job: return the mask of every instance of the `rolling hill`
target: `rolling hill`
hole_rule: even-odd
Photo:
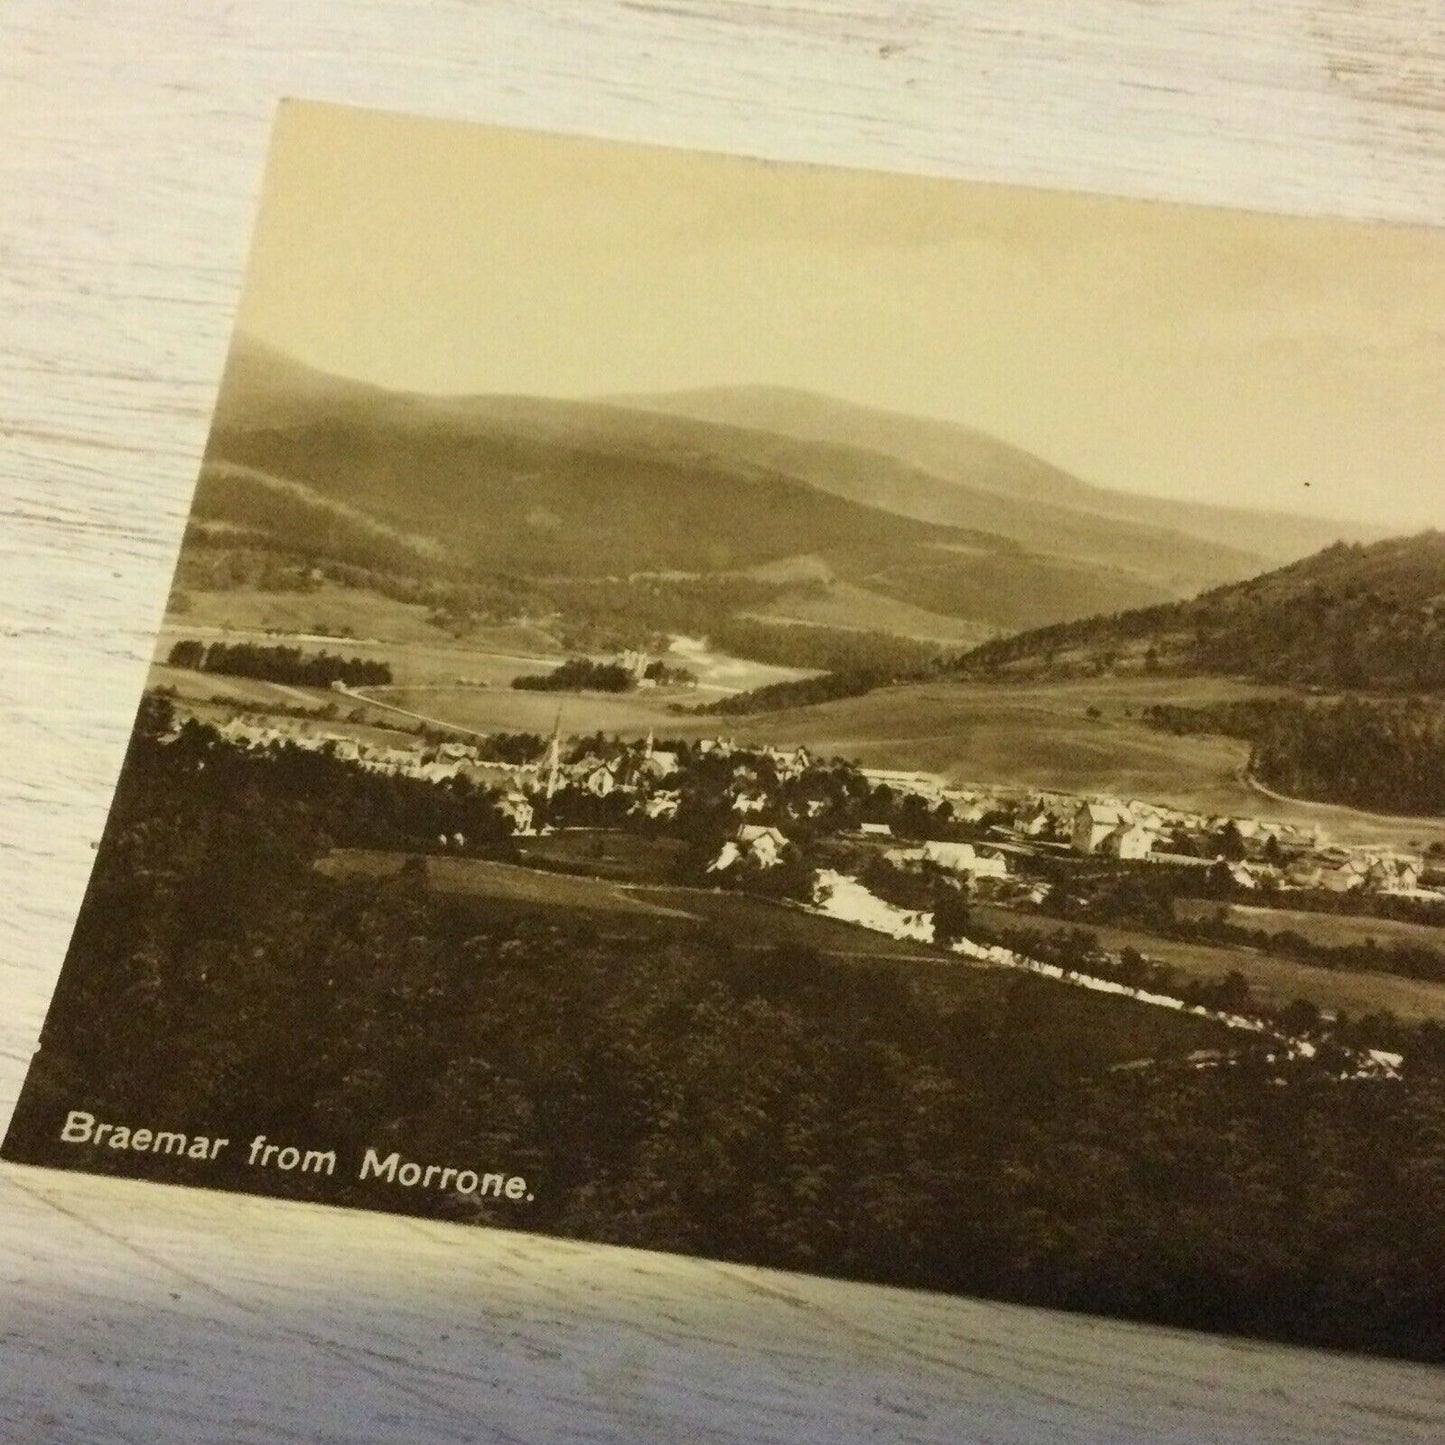
[[[874,448],[603,403],[522,397],[435,397],[395,393],[321,374],[242,335],[232,350],[197,496],[197,515],[265,530],[274,512],[276,541],[326,554],[340,546],[351,560],[371,547],[391,566],[421,567],[441,575],[579,578],[657,573],[766,575],[799,564],[812,581],[769,605],[769,614],[803,623],[824,611],[833,624],[888,630],[908,611],[917,636],[956,636],[959,619],[985,634],[1165,601],[1260,570],[1260,555],[1207,539],[941,479],[909,459]],[[1040,489],[1056,497],[1084,486],[1038,461]]]
[[[1056,625],[983,644],[961,658],[956,670],[963,676],[1038,678],[1137,672],[1226,675],[1333,690],[1370,690],[1417,693],[1445,691],[1445,534],[1432,531],[1370,544],[1336,544],[1308,558],[1247,581],[1210,590],[1193,600]]]
[[[1032,546],[1079,556],[1124,538],[1160,549],[1168,532],[1196,547],[1206,543],[1241,561],[1235,577],[1297,559],[1338,540],[1377,540],[1385,533],[1359,523],[1169,499],[1093,486],[1039,457],[978,430],[950,422],[886,411],[788,387],[742,386],[614,398],[630,406],[806,440],[841,444],[886,454],[912,469],[902,477],[876,473],[870,490],[848,496],[928,521],[957,525],[990,525]],[[1180,577],[1195,570],[1188,551],[1180,555]]]

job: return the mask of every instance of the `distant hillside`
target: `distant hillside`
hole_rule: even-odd
[[[1035,455],[967,426],[858,405],[796,389],[746,385],[613,399],[626,404],[713,422],[764,430],[800,439],[841,443],[888,455],[918,470],[903,482],[880,475],[869,493],[851,496],[925,520],[970,525],[988,525],[1033,546],[1075,556],[1122,536],[1150,539],[1157,566],[1167,554],[1160,533],[1170,533],[1185,546],[1178,559],[1179,577],[1198,576],[1193,589],[1251,574],[1272,563],[1295,560],[1338,540],[1375,540],[1384,534],[1357,523],[1173,500],[1093,486]],[[1195,548],[1214,547],[1217,563],[1231,553],[1237,562],[1231,576],[1199,577]]]
[[[346,535],[352,555],[361,531],[387,546],[436,551],[429,565],[455,574],[554,577],[775,570],[806,555],[814,583],[769,611],[802,622],[825,611],[830,622],[872,630],[914,608],[922,635],[947,635],[949,617],[992,632],[1163,601],[1258,570],[1259,558],[1200,540],[945,483],[898,457],[846,443],[797,437],[607,404],[520,397],[444,398],[398,394],[326,376],[241,336],[228,366],[197,504],[212,518],[263,526],[271,494],[285,493],[288,518],[311,504],[303,534]],[[950,501],[945,517],[927,499],[941,494]]]
[[[1039,678],[1138,672],[1225,675],[1330,689],[1435,692],[1445,689],[1445,533],[1434,531],[1370,544],[1336,544],[1311,557],[1246,582],[1214,589],[1191,601],[1065,623],[986,643],[966,654],[956,666],[961,675]]]

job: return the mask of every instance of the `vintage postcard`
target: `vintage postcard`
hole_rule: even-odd
[[[90,884],[3,1154],[26,1163],[346,1205],[1418,1359],[1445,1358],[1445,534],[1445,236],[1425,230],[1272,217],[758,161],[288,103],[278,119],[240,315],[153,665]]]

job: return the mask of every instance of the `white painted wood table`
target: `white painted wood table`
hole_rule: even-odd
[[[158,621],[227,341],[274,102],[287,93],[506,123],[807,159],[1290,210],[1445,224],[1445,9],[1435,0],[979,0],[975,3],[490,0],[10,0],[0,11],[0,646],[0,1124],[7,1120],[68,938]],[[1437,1371],[482,1231],[4,1167],[0,1172],[0,1442],[503,1441],[1434,1441],[1445,1439],[1445,1374]]]

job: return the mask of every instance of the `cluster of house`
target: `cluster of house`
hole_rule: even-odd
[[[1422,887],[1423,867],[1420,856],[1374,847],[1349,847],[1328,842],[1319,829],[1304,829],[1293,824],[1247,818],[1207,817],[1136,802],[1091,799],[1075,803],[1068,827],[1069,848],[1077,854],[1188,865],[1225,863],[1235,884],[1248,890],[1268,886],[1288,889],[1368,892],[1430,897],[1439,895]],[[1043,807],[1024,822],[1020,831],[1035,837],[1063,830],[1057,815]],[[1225,855],[1219,851],[1220,840],[1228,837],[1233,845]]]
[[[219,734],[232,744],[258,751],[275,744],[286,744],[304,750],[326,753],[371,771],[437,782],[456,776],[465,762],[478,757],[475,749],[453,743],[430,748],[419,743],[413,747],[374,743],[358,738],[354,732],[325,726],[312,720],[239,713],[216,726]]]
[[[915,797],[932,809],[947,804],[949,815],[953,821],[969,824],[977,823],[1009,804],[1009,796],[1004,790],[975,786],[960,786],[951,784],[940,775],[924,771],[865,767],[858,770],[872,787],[886,787],[896,795]]]
[[[651,734],[640,748],[630,748],[604,758],[591,752],[569,762],[563,758],[560,736],[555,730],[541,758],[515,765],[486,758],[476,746],[459,742],[406,745],[367,742],[351,732],[325,726],[313,720],[239,714],[218,725],[220,735],[234,744],[256,750],[281,742],[304,750],[324,752],[368,771],[438,783],[460,778],[499,790],[499,810],[509,819],[515,833],[530,834],[534,829],[537,796],[552,797],[564,787],[573,787],[602,798],[620,789],[640,794],[637,806],[650,817],[670,817],[677,811],[680,795],[666,787],[666,781],[680,770],[678,754],[654,747]]]
[[[990,820],[989,836],[999,838],[1000,850],[963,843],[931,843],[890,852],[889,860],[908,867],[924,863],[975,878],[1004,877],[1005,853],[1046,849],[1075,855],[1183,866],[1217,866],[1222,860],[1238,887],[1380,893],[1434,899],[1443,895],[1418,855],[1397,850],[1330,843],[1320,829],[1255,818],[1207,815],[1130,799],[1033,792],[1024,794],[987,786],[959,787],[926,772],[867,768],[861,771],[872,785],[887,785],[894,793],[914,795],[932,807],[947,803],[951,821],[974,824]],[[1233,844],[1222,858],[1220,843],[1227,835]]]
[[[912,869],[930,868],[970,879],[1002,879],[1008,875],[1005,856],[997,850],[962,842],[929,840],[915,846],[890,849],[884,853],[885,859],[896,866]]]
[[[1009,875],[1006,858],[1000,849],[965,842],[931,839],[914,845],[890,846],[894,841],[891,827],[885,823],[863,822],[853,834],[843,835],[871,847],[893,866],[911,871],[938,871],[970,883],[982,880],[1005,880]],[[777,865],[790,841],[784,832],[775,826],[743,822],[725,843],[708,871],[723,872],[746,860],[764,868]]]

